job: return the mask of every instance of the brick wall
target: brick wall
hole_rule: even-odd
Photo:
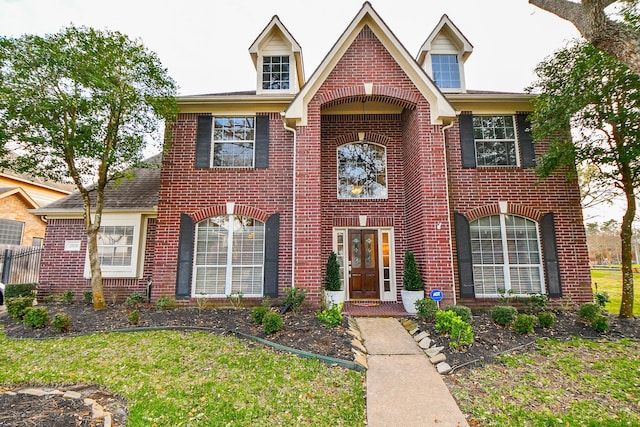
[[[499,213],[499,202],[507,202],[508,213],[519,215],[538,221],[544,213],[554,212],[555,226],[563,296],[571,298],[575,302],[591,301],[590,275],[586,242],[578,185],[576,180],[567,181],[565,172],[561,171],[539,182],[534,168],[504,167],[484,168],[462,168],[461,159],[459,128],[456,123],[447,133],[447,148],[450,191],[452,210],[462,213],[470,220],[484,216]],[[496,301],[477,299],[475,301],[461,300],[460,303],[476,306],[492,306]],[[549,145],[543,141],[537,141],[535,145],[536,157],[541,156]]]
[[[49,218],[47,225],[42,256],[38,292],[38,298],[53,294],[60,294],[69,290],[75,292],[75,300],[82,300],[84,291],[91,290],[90,280],[84,278],[84,274],[87,246],[87,240],[83,219],[65,219]],[[156,225],[156,218],[148,218],[146,234],[147,235],[146,246],[143,261],[144,265],[143,278],[139,279],[135,278],[118,279],[114,278],[103,278],[103,289],[107,302],[121,301],[133,292],[146,293],[146,278],[151,275],[154,256]],[[65,240],[78,240],[82,243],[79,251],[64,251]]]
[[[17,194],[3,198],[0,204],[0,218],[5,219],[23,222],[24,224],[21,244],[25,246],[32,246],[33,237],[44,238],[46,223],[42,221],[40,217],[30,213],[27,209],[31,209],[31,205],[28,205],[21,196]]]

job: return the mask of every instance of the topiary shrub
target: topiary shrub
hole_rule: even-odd
[[[537,320],[537,316],[526,314],[519,314],[513,322],[513,327],[515,331],[521,334],[530,334],[534,332],[535,325]]]
[[[511,324],[515,319],[518,313],[516,308],[512,306],[499,305],[493,307],[491,313],[491,319],[497,324],[503,326],[507,326]]]
[[[403,285],[405,290],[410,291],[419,291],[423,289],[423,284],[421,275],[418,269],[414,254],[410,251],[406,251],[404,258],[404,268]]]
[[[590,324],[602,313],[602,309],[600,305],[596,303],[585,303],[580,306],[578,311],[578,315],[581,320],[586,323]]]
[[[32,306],[35,298],[34,296],[24,296],[22,297],[14,297],[6,300],[6,304],[7,312],[15,321],[22,322],[26,309]]]
[[[455,312],[458,316],[460,316],[462,320],[470,324],[472,323],[472,313],[470,308],[463,305],[449,305],[444,308],[445,311],[451,311]]]
[[[598,333],[604,333],[608,331],[609,329],[609,320],[607,316],[600,314],[595,317],[595,319],[591,322],[591,326],[594,331]]]
[[[417,310],[417,316],[421,319],[426,322],[433,322],[438,311],[438,307],[437,302],[429,298],[423,298],[416,301],[415,305]]]
[[[36,329],[41,329],[47,324],[49,320],[49,316],[46,308],[42,307],[27,307],[25,311],[23,319],[23,323],[27,326]]]
[[[278,313],[273,311],[269,311],[269,312],[265,314],[262,320],[263,327],[266,334],[271,334],[276,332],[282,329],[283,323],[282,317]]]
[[[610,302],[610,298],[607,292],[598,292],[594,293],[594,298],[596,302],[600,307],[604,308],[606,304]]]
[[[62,333],[66,332],[70,330],[71,322],[71,317],[66,313],[58,313],[54,315],[51,324],[52,328],[56,331]]]
[[[332,251],[329,256],[327,261],[326,268],[326,272],[324,284],[324,289],[328,291],[340,291],[341,287],[340,270],[340,266],[338,262],[336,253]]]
[[[258,325],[262,324],[264,316],[269,310],[269,308],[261,305],[262,306],[255,306],[252,310],[250,316],[253,322]]]
[[[546,329],[551,328],[555,325],[556,319],[556,317],[554,313],[550,312],[539,312],[537,318],[538,316],[538,322],[541,327]]]

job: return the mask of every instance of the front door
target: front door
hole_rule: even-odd
[[[377,234],[377,230],[353,229],[349,231],[349,263],[350,267],[349,282],[349,295],[350,299],[380,299],[379,286],[378,253]]]

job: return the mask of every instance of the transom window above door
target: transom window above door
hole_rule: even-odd
[[[368,142],[355,142],[342,145],[337,148],[338,199],[384,199],[388,198],[387,179],[386,150],[384,146]]]

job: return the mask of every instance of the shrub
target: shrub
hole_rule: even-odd
[[[539,325],[543,328],[551,328],[555,325],[556,317],[554,313],[550,312],[543,311],[543,312],[538,313],[538,321]]]
[[[264,330],[266,334],[270,334],[274,333],[278,331],[282,328],[283,324],[283,320],[279,313],[272,311],[268,311],[264,316],[262,322]]]
[[[72,304],[74,301],[75,294],[73,291],[69,290],[62,292],[62,302],[65,304]]]
[[[429,298],[423,298],[418,300],[415,304],[417,311],[417,316],[424,321],[429,322],[434,321],[436,316],[436,312],[438,312],[438,307],[437,302]]]
[[[140,305],[144,303],[144,298],[146,297],[140,293],[131,293],[125,300],[125,305],[128,307],[132,308],[136,308],[140,306]]]
[[[284,305],[290,305],[294,313],[298,313],[301,309],[303,305],[304,301],[306,297],[306,290],[302,288],[292,287],[293,288],[288,288],[286,292],[287,294],[283,302]]]
[[[530,314],[537,314],[546,310],[548,303],[548,299],[547,295],[543,294],[530,294],[528,298],[523,298],[522,300],[526,308],[526,311]]]
[[[92,304],[93,302],[93,292],[91,291],[83,291],[83,302],[87,304]]]
[[[24,283],[22,284],[7,284],[5,288],[5,299],[13,298],[18,297],[30,296],[34,295],[35,291],[37,287],[37,283]]]
[[[607,303],[610,302],[610,298],[607,292],[598,292],[594,293],[594,298],[596,302],[600,307],[604,308]]]
[[[517,314],[517,310],[515,307],[503,305],[493,306],[491,313],[491,319],[497,324],[503,326],[507,326],[513,322]]]
[[[6,304],[7,311],[10,316],[16,321],[21,322],[25,314],[25,310],[33,305],[33,302],[35,298],[34,296],[25,296],[21,297],[15,297],[7,299]]]
[[[449,305],[444,308],[445,311],[451,311],[455,312],[458,316],[460,316],[462,320],[470,324],[472,323],[472,313],[470,308],[463,305]]]
[[[42,307],[26,307],[23,319],[23,323],[27,326],[36,329],[41,329],[47,324],[49,320],[49,316],[46,308]]]
[[[317,316],[319,321],[324,325],[332,328],[341,324],[343,317],[341,312],[343,304],[334,304],[330,309],[326,309],[319,312]]]
[[[450,338],[449,348],[453,349],[473,343],[474,339],[471,325],[461,319],[459,315],[452,311],[438,311],[435,316],[436,318],[436,330],[442,333],[448,334]]]
[[[340,266],[338,262],[336,253],[332,251],[329,256],[326,266],[326,272],[324,284],[325,290],[330,291],[339,291],[341,288],[340,270]]]
[[[609,329],[609,320],[607,316],[600,314],[598,314],[591,323],[591,326],[594,331],[598,333],[603,333],[608,331]]]
[[[451,332],[453,320],[455,317],[460,318],[457,314],[451,311],[439,311],[435,313],[436,320],[435,327],[438,332],[448,334]]]
[[[404,258],[404,268],[403,285],[405,290],[410,291],[418,291],[423,289],[423,284],[421,275],[418,269],[414,254],[410,251],[406,251]]]
[[[597,317],[597,316],[601,315],[602,310],[601,306],[596,303],[585,303],[580,306],[578,313],[580,319],[586,323],[591,324]]]
[[[51,325],[55,331],[63,333],[69,331],[71,324],[71,317],[66,313],[56,313],[51,321]]]
[[[162,310],[166,310],[174,308],[177,306],[176,300],[173,298],[166,296],[162,296],[156,300],[156,307]]]
[[[244,294],[240,291],[229,294],[229,295],[226,296],[227,299],[232,306],[233,308],[237,309],[241,307],[242,307],[243,299]]]
[[[262,305],[260,306],[253,307],[253,308],[250,315],[253,322],[257,324],[258,325],[262,324],[265,314],[269,311],[268,307]]]
[[[133,325],[137,325],[139,323],[140,319],[139,313],[137,309],[133,309],[128,315],[128,319],[129,323]]]
[[[537,320],[536,316],[528,314],[519,314],[515,319],[513,323],[513,327],[515,331],[521,334],[529,334],[534,332],[534,328]]]

